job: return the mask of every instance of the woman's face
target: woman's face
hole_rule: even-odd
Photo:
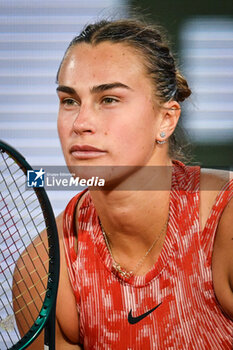
[[[60,102],[58,120],[58,129],[62,147],[67,164],[72,166],[89,165],[108,165],[140,166],[150,164],[157,164],[154,160],[156,151],[155,139],[159,135],[160,117],[160,109],[156,105],[152,84],[145,72],[142,59],[133,49],[123,44],[113,44],[106,41],[95,46],[84,43],[76,45],[70,49],[61,67],[58,82],[58,94]]]

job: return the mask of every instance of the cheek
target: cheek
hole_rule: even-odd
[[[59,137],[61,142],[62,142],[62,138],[63,134],[62,132],[63,128],[63,123],[61,119],[61,118],[58,117],[57,124],[57,128]]]
[[[150,126],[144,125],[137,126],[133,125],[127,128],[123,128],[117,138],[115,138],[115,147],[114,147],[116,159],[120,159],[121,163],[130,164],[143,164],[149,160],[154,150],[155,145],[154,136]]]
[[[60,112],[58,115],[57,123],[57,127],[59,135],[60,138],[64,138],[66,134],[67,135],[70,132],[71,124],[68,118],[65,118]]]
[[[67,124],[67,122],[65,122],[64,118],[62,118],[58,116],[57,124],[57,128],[60,141],[64,155],[65,155],[66,149],[67,148],[66,146],[68,139],[69,132],[69,128]]]
[[[133,123],[127,128],[123,129],[122,134],[126,143],[127,143],[136,150],[144,149],[145,150],[149,150],[154,147],[155,136],[156,134],[155,129],[156,131],[156,126],[154,120],[154,116],[150,118],[143,114],[139,120],[135,118]]]

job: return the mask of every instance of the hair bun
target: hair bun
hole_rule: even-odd
[[[175,97],[178,102],[182,102],[191,95],[191,91],[185,78],[181,75],[179,71],[177,71],[176,74],[176,78],[177,90],[175,96]]]

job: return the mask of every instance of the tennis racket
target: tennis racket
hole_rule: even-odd
[[[27,187],[27,173],[33,170],[22,155],[13,148],[0,140],[0,349],[25,349],[34,341],[44,328],[44,349],[55,349],[55,307],[59,276],[59,245],[54,214],[44,188]],[[41,178],[41,171],[36,175]]]

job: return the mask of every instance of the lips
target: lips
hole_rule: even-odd
[[[70,151],[72,152],[79,151],[84,151],[84,152],[86,151],[103,152],[102,150],[92,146],[88,145],[76,145],[72,146]]]
[[[74,158],[79,159],[84,159],[97,158],[106,154],[106,151],[100,149],[90,145],[75,145],[70,148],[70,152]]]

